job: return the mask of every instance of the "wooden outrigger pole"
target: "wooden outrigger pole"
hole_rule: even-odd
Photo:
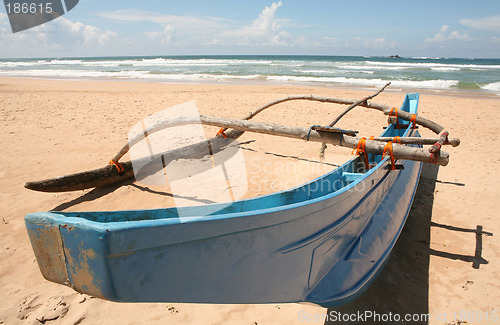
[[[166,121],[160,123],[162,128],[193,124],[199,121],[204,125],[235,129],[240,131],[257,133],[299,139],[314,142],[326,143],[334,145],[356,149],[360,138],[344,134],[343,130],[339,129],[332,129],[333,133],[329,131],[315,130],[314,127],[309,128],[285,126],[272,123],[254,122],[253,121],[214,117],[201,115],[198,117],[183,117]],[[397,159],[403,159],[427,162],[431,160],[432,154],[422,148],[404,146],[406,145],[393,144],[394,157]],[[366,152],[372,154],[382,154],[386,143],[381,141],[371,140],[366,140]],[[437,164],[445,167],[449,161],[449,154],[440,150],[437,159]],[[413,144],[422,144],[417,141],[413,140]],[[439,139],[434,139],[435,142]]]
[[[143,165],[162,157],[167,165],[172,160],[191,158],[191,159],[202,158],[205,154],[204,148],[209,145],[213,153],[219,151],[241,136],[245,132],[251,132],[304,140],[346,147],[356,149],[360,140],[351,133],[330,127],[316,128],[291,127],[270,123],[254,122],[249,120],[264,110],[279,103],[295,100],[304,100],[351,105],[335,119],[335,123],[351,109],[357,105],[382,111],[385,115],[390,115],[393,107],[367,101],[377,95],[388,85],[386,85],[374,95],[358,100],[345,99],[310,95],[285,97],[263,106],[240,120],[202,115],[198,117],[183,117],[159,122],[144,132],[150,134],[169,127],[201,123],[205,125],[214,126],[222,128],[219,135],[211,139],[134,161]],[[134,177],[133,161],[118,162],[128,151],[131,147],[142,139],[141,135],[132,139],[113,157],[111,165],[88,171],[55,178],[25,183],[25,187],[32,190],[48,192],[59,192],[79,190],[110,185]],[[418,138],[399,138],[401,144],[392,144],[393,158],[427,162],[431,161],[445,167],[449,161],[449,154],[440,150],[441,145],[448,144],[455,146],[459,144],[459,139],[447,139],[447,135],[438,139]],[[428,128],[438,134],[443,130],[442,126],[421,116],[415,116],[403,111],[399,111],[398,118],[418,124]],[[383,154],[387,142],[393,140],[389,138],[375,138],[365,142],[366,152],[374,154]],[[435,145],[433,151],[429,152],[421,148],[404,146],[404,144],[433,144],[440,144],[437,150]],[[223,133],[228,128],[232,130]]]

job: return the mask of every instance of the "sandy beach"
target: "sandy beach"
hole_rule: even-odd
[[[63,193],[41,193],[24,189],[25,182],[69,174],[107,165],[110,159],[127,141],[128,130],[135,124],[153,113],[194,99],[201,114],[238,118],[271,101],[291,95],[306,94],[361,99],[375,91],[342,88],[277,85],[167,84],[127,81],[79,81],[0,78],[1,127],[0,190],[0,324],[325,324],[341,324],[333,319],[326,320],[324,316],[371,311],[381,314],[430,314],[428,324],[447,324],[461,318],[469,324],[496,324],[500,322],[500,252],[497,204],[500,196],[496,163],[500,163],[500,155],[492,141],[500,138],[499,123],[500,97],[431,92],[420,93],[419,114],[442,124],[451,135],[462,140],[458,148],[445,147],[451,155],[449,166],[439,168],[426,163],[408,221],[384,270],[366,293],[353,303],[337,309],[301,304],[243,305],[212,305],[171,303],[139,304],[115,303],[80,294],[70,288],[46,281],[40,273],[24,224],[24,216],[29,213],[52,210],[65,211],[114,210],[157,208],[173,205],[173,200],[156,189],[150,190],[143,185],[131,182],[119,187]],[[318,163],[319,145],[297,140],[279,139],[246,133],[239,141],[245,144],[245,160],[298,167],[293,177],[278,170],[258,171],[247,165],[248,176],[252,179],[245,197],[252,197],[297,185],[318,176],[350,158],[351,150],[329,147],[326,153],[327,167]],[[255,120],[304,127],[316,124],[328,124],[344,107],[339,105],[305,102],[289,102],[261,114]],[[380,134],[387,118],[379,112],[357,107],[337,125],[346,129],[354,129],[367,136]],[[373,101],[399,107],[407,91],[392,89],[382,93]],[[206,127],[206,136],[213,136],[218,129]],[[421,135],[431,137],[433,132],[420,128]],[[479,137],[484,129],[486,141]]]

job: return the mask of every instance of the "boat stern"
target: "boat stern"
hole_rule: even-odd
[[[56,219],[60,216],[50,213],[38,213],[30,214],[25,217],[25,222],[29,237],[41,272],[45,279],[68,286],[79,292],[106,299],[113,300],[114,290],[110,279],[106,256],[107,251],[105,238],[106,234],[87,227],[77,227],[71,223],[62,223]]]

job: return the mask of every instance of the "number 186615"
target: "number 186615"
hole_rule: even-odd
[[[52,3],[40,3],[40,4],[25,2],[17,2],[13,3],[6,3],[7,14],[24,14],[49,13],[49,14],[53,12]]]

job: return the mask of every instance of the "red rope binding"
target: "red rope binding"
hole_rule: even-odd
[[[435,153],[431,153],[430,160],[429,158],[429,163],[433,164],[437,164],[438,159],[439,151]]]
[[[382,155],[387,155],[387,152],[389,152],[389,154],[391,161],[392,167],[391,165],[391,170],[396,170],[395,162],[395,158],[393,154],[393,149],[392,142],[390,140],[385,146]]]
[[[439,143],[437,142],[432,146],[438,150],[433,153],[432,152],[429,160],[429,163],[433,164],[437,164],[438,158],[442,145]]]
[[[361,157],[361,155],[363,155],[365,167],[366,169],[370,169],[371,168],[369,162],[368,155],[366,151],[366,139],[367,138],[363,137],[358,142],[357,148],[353,151],[354,154],[354,152]]]
[[[116,170],[120,173],[124,171],[124,167],[120,164],[122,163],[116,162],[112,159],[111,159],[109,163],[109,165],[113,165],[118,169]]]
[[[216,136],[221,135],[225,138],[227,139],[227,135],[224,133],[225,129],[224,128],[220,128],[216,135]]]
[[[439,152],[441,150],[442,146],[440,143],[436,142],[433,146],[434,147],[438,150],[435,152]]]
[[[442,136],[445,135],[445,139],[446,138],[444,143],[445,145],[449,145],[450,144],[449,139],[449,132],[445,131],[446,132],[443,132]]]
[[[417,127],[416,120],[416,116],[417,118],[416,114],[413,114],[410,120],[410,123],[412,123],[412,129],[416,129]]]

